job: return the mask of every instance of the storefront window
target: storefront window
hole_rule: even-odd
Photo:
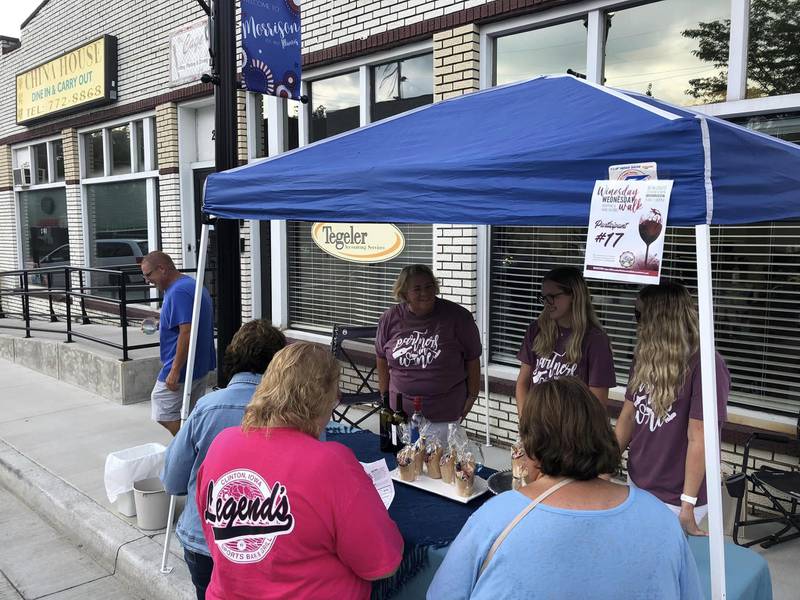
[[[751,0],[750,11],[747,77],[748,77],[746,98],[800,93],[800,31],[800,0]]]
[[[131,173],[131,148],[130,129],[128,125],[124,125],[110,129],[112,152],[112,175],[128,174]]]
[[[785,140],[796,144],[800,144],[800,112],[793,112],[791,113],[781,113],[766,115],[762,115],[730,120],[733,122],[753,130]]]
[[[365,264],[348,262],[325,253],[316,246],[311,235],[312,222],[287,222],[289,327],[323,333],[330,333],[334,324],[365,325],[376,325],[381,314],[395,302],[392,295],[392,286],[401,269],[408,264],[422,263],[431,265],[432,260],[432,225],[402,224],[397,226],[405,235],[405,248],[399,256],[387,263]]]
[[[87,212],[90,240],[111,239],[128,239],[146,243],[148,239],[147,194],[145,179],[133,181],[86,185]],[[98,265],[93,260],[92,265]]]
[[[19,192],[21,235],[22,239],[24,267],[29,268],[64,265],[69,263],[68,231],[65,187],[44,190]]]
[[[360,123],[359,92],[359,72],[354,72],[346,74],[314,81],[308,84],[311,107],[310,142],[317,141],[359,127]]]
[[[65,180],[65,173],[63,149],[63,144],[62,140],[56,140],[51,143],[54,160],[55,175],[54,182],[60,182]]]
[[[101,177],[105,175],[104,166],[103,141],[103,131],[95,131],[83,136],[84,148],[85,166],[86,170],[85,177]]]
[[[800,248],[796,245],[800,234],[800,222],[777,222],[743,226],[713,226],[712,231],[712,271],[714,275],[715,332],[717,349],[726,360],[732,374],[731,404],[797,416],[800,405],[800,375],[794,366],[794,351],[800,344],[800,325],[797,321],[796,300],[800,295]],[[493,227],[491,257],[490,359],[498,364],[519,365],[516,357],[527,325],[538,315],[541,308],[534,299],[540,288],[543,275],[555,266],[570,265],[580,268],[585,249],[586,228],[528,227]],[[627,381],[636,335],[634,304],[638,286],[620,283],[589,280],[589,286],[597,314],[612,343],[618,383],[623,384]],[[661,277],[685,282],[695,298],[697,281],[694,231],[689,228],[667,228]]]
[[[292,150],[299,147],[299,122],[298,115],[300,108],[300,103],[289,101],[287,104],[287,119],[283,144],[284,151]],[[270,125],[268,115],[267,96],[262,96],[262,103],[263,136],[255,150],[255,158],[264,157],[269,155],[269,131]]]
[[[495,44],[495,83],[499,85],[521,80],[540,75],[553,74],[565,74],[570,70],[582,74],[586,73],[587,37],[586,25],[583,20],[580,20],[504,36],[497,38]]]
[[[433,99],[433,54],[419,56],[372,67],[372,96],[371,120],[375,121],[432,103]]]
[[[33,152],[35,169],[34,174],[34,184],[44,184],[49,182],[49,169],[46,142],[32,147]]]
[[[147,290],[141,276],[133,266],[149,251],[148,239],[147,184],[145,179],[133,181],[86,185],[87,215],[89,234],[90,265],[97,268],[118,270],[122,267],[128,267],[119,274],[95,273],[92,278],[93,293],[118,298],[120,282],[124,279],[128,288],[127,299],[147,298]]]
[[[675,104],[692,105],[724,101],[726,97],[729,40],[730,0],[664,0],[636,7],[607,13],[607,40],[605,52],[605,85],[644,93]]]

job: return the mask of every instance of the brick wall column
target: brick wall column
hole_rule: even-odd
[[[176,103],[166,103],[156,107],[157,156],[159,169],[159,210],[161,249],[172,257],[178,269],[183,266],[182,257],[182,236],[179,167],[178,112]]]
[[[434,102],[462,95],[479,89],[479,65],[480,53],[479,30],[476,24],[470,24],[450,30],[433,34],[434,82]]]
[[[14,205],[15,199],[13,188],[12,155],[10,146],[4,144],[0,149],[0,271],[13,270],[18,267],[17,244],[16,210]],[[1,278],[0,285],[4,287],[13,287],[14,283],[6,278]]]
[[[68,237],[70,248],[70,264],[74,266],[87,266],[85,251],[83,203],[81,194],[79,154],[79,137],[75,127],[62,130],[61,135],[64,159],[66,208],[67,214]],[[80,285],[80,274],[74,273],[71,278],[73,288],[77,289]]]
[[[459,303],[475,313],[477,305],[477,227],[471,226],[436,224],[434,228],[434,268],[440,279],[443,297]],[[433,35],[434,85],[434,102],[479,90],[479,31],[477,25],[471,24]]]
[[[433,228],[434,241],[433,265],[440,282],[442,296],[460,304],[475,314],[477,307],[477,230],[475,226],[445,224],[435,224]],[[434,89],[434,101],[441,101],[479,90],[479,63],[480,55],[479,32],[477,25],[472,24],[433,34]],[[484,431],[485,400],[480,396],[465,424],[468,430],[477,435]],[[499,422],[497,417],[506,420],[508,413],[491,418],[492,434],[497,435]],[[492,401],[490,408],[499,408],[498,402]]]

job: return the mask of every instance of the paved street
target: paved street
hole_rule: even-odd
[[[0,487],[0,528],[3,532],[3,542],[0,546],[0,600],[32,600],[42,598],[50,600],[77,600],[96,599],[139,600],[145,597],[131,594],[115,576],[99,565],[70,540],[65,537],[4,488]]]

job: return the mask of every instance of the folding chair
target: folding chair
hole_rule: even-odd
[[[798,513],[798,503],[800,499],[800,472],[790,471],[764,466],[755,471],[747,472],[747,468],[751,445],[753,441],[761,440],[784,444],[791,443],[789,437],[778,434],[755,432],[749,437],[744,450],[741,472],[730,476],[724,481],[729,494],[737,499],[736,513],[732,535],[734,542],[740,546],[747,547],[758,544],[766,548],[800,537],[800,513]],[[755,519],[742,518],[742,505],[748,480],[753,485],[754,489],[764,494],[771,503],[778,514],[772,517]],[[745,542],[739,542],[739,527],[777,522],[785,526],[778,531],[763,537]],[[800,439],[800,416],[798,422],[798,439]]]
[[[352,426],[357,427],[368,418],[379,411],[381,407],[380,392],[374,388],[370,380],[376,369],[375,365],[366,372],[360,367],[343,346],[344,340],[356,340],[373,341],[376,335],[377,327],[371,327],[340,325],[334,325],[331,346],[332,353],[337,359],[346,361],[356,374],[360,381],[356,392],[342,392],[339,405],[334,409],[332,419],[337,422],[345,421]],[[354,421],[348,417],[348,413],[352,407],[357,405],[366,406],[368,411]]]

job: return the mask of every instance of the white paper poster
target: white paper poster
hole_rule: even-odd
[[[585,255],[584,276],[588,278],[601,279],[634,283],[655,284],[659,282],[669,203],[673,180],[624,180],[620,181],[597,181],[593,192]]]
[[[653,162],[646,162],[644,163],[636,163],[613,165],[609,166],[609,180],[639,180],[641,181],[658,179],[657,172],[657,163]]]
[[[361,463],[365,471],[371,478],[386,508],[388,509],[395,496],[395,492],[393,482],[385,459],[381,459],[371,463]]]

